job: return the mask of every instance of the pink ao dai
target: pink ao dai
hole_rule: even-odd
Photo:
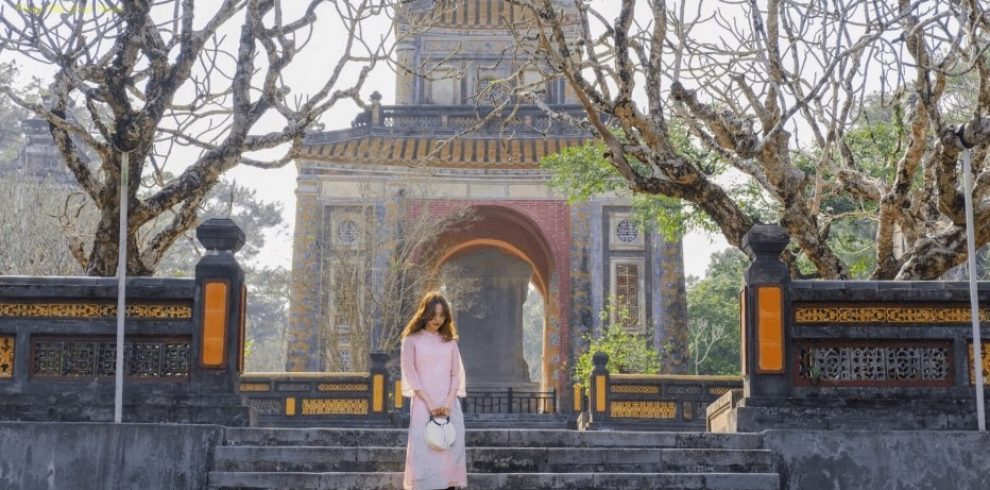
[[[449,487],[466,487],[466,469],[464,420],[459,401],[455,398],[451,407],[450,422],[454,424],[456,432],[456,441],[452,448],[442,452],[432,449],[426,444],[423,433],[430,416],[425,403],[414,395],[413,390],[422,389],[437,408],[446,401],[449,394],[454,390],[461,397],[466,396],[464,374],[457,341],[445,342],[439,333],[431,333],[424,329],[403,339],[401,351],[402,386],[404,396],[411,397],[410,417],[403,487],[407,490],[426,490],[445,489]]]

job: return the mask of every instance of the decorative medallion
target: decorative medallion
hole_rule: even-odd
[[[621,219],[616,226],[616,237],[622,242],[628,244],[635,242],[639,235],[638,229],[635,223],[629,219]]]
[[[641,231],[635,218],[630,212],[617,210],[608,212],[608,223],[603,231],[608,235],[607,239],[610,250],[636,251],[643,251],[645,246],[645,236]]]
[[[351,219],[344,219],[337,223],[336,237],[339,243],[349,245],[353,245],[357,243],[359,235],[359,226],[357,222]]]

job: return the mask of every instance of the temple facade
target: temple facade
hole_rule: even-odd
[[[549,174],[540,168],[540,158],[585,142],[594,136],[551,120],[535,105],[512,105],[511,115],[479,124],[505,94],[495,86],[508,83],[544,84],[537,89],[546,104],[579,117],[584,114],[562,79],[542,81],[540,74],[522,71],[518,54],[510,55],[514,42],[508,26],[523,14],[502,0],[468,0],[453,2],[413,2],[399,26],[398,56],[401,67],[429,67],[430,75],[400,68],[393,104],[383,106],[381,96],[373,94],[368,110],[358,115],[351,128],[311,134],[299,159],[287,371],[348,370],[353,360],[364,358],[382,324],[355,338],[352,325],[361,320],[342,304],[361,304],[381,289],[382,272],[395,248],[371,247],[387,235],[403,241],[405,228],[389,220],[397,208],[426,210],[441,218],[469,209],[471,218],[453,228],[440,230],[432,243],[440,252],[431,255],[435,271],[452,270],[474,284],[456,295],[452,306],[461,334],[461,349],[471,388],[540,386],[559,389],[570,386],[574,360],[583,347],[583,337],[602,328],[600,313],[612,296],[631,313],[635,330],[659,347],[686,333],[682,244],[640,229],[633,218],[629,195],[603,195],[572,204],[548,187]],[[543,354],[540,379],[530,379],[523,355],[522,310],[530,284],[541,294],[544,304]],[[370,257],[363,267],[340,267],[340,257],[363,254]],[[429,29],[415,29],[411,24],[424,16],[432,16]],[[437,12],[439,3],[451,8]]]

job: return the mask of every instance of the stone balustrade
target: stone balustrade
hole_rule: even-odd
[[[575,410],[587,411],[581,418],[588,429],[608,429],[612,428],[654,430],[704,430],[706,407],[725,393],[742,387],[742,379],[737,376],[617,374],[610,374],[607,368],[608,356],[599,352],[593,358],[595,367],[592,373],[587,397],[578,397],[584,402],[575,404]]]
[[[231,220],[209,220],[198,228],[197,235],[209,252],[197,265],[195,279],[128,278],[126,295],[124,421],[214,423],[229,425],[249,425],[250,412],[237,393],[237,379],[243,365],[244,319],[245,294],[243,273],[232,255],[244,244],[244,235]],[[113,421],[116,359],[116,315],[117,279],[88,277],[37,277],[1,276],[0,281],[0,420],[20,420]]]
[[[709,409],[713,430],[754,431],[769,428],[830,428],[955,429],[975,428],[976,414],[968,283],[944,281],[828,281],[790,280],[787,266],[778,258],[789,240],[783,229],[773,225],[756,225],[742,241],[754,259],[745,276],[745,286],[741,294],[742,345],[745,391],[728,395]],[[983,345],[982,370],[990,374],[990,324],[990,282],[979,283]]]
[[[239,391],[248,399],[248,404],[256,411],[259,425],[278,426],[383,426],[389,423],[391,410],[389,398],[391,382],[385,366],[388,359],[387,354],[371,353],[370,358],[370,372],[335,372],[246,373],[240,377]]]

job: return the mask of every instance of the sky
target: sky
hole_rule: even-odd
[[[261,255],[264,265],[291,267],[292,241],[292,228],[295,217],[295,185],[297,173],[295,165],[290,164],[278,169],[259,169],[241,165],[226,173],[226,178],[253,189],[262,200],[282,203],[288,233],[269,237]],[[338,26],[328,25],[324,19],[336,18],[333,11],[316,11],[321,24],[306,47],[283,74],[285,82],[292,90],[292,94],[304,94],[314,92],[325,79],[327,73],[343,52],[343,46],[346,41],[346,31]],[[722,236],[693,232],[684,237],[685,269],[687,275],[704,276],[711,253],[728,246]],[[383,104],[388,105],[394,101],[395,76],[387,65],[379,65],[371,73],[360,92],[362,99],[367,101],[372,92],[377,91],[383,95]],[[360,110],[353,102],[343,101],[324,114],[321,120],[328,130],[348,127]],[[23,57],[16,60],[20,68],[20,82],[26,82],[31,77],[50,78],[54,71],[52,67]],[[179,172],[186,163],[195,159],[198,152],[179,148],[170,155],[168,164],[173,173]],[[389,19],[381,18],[365,24],[366,38],[374,40],[387,35],[390,25]],[[300,6],[309,2],[284,2],[286,18],[293,18],[301,13]],[[282,124],[273,119],[260,121],[255,134],[279,128]],[[343,78],[345,82],[357,75],[360,65],[354,64],[345,69]],[[236,39],[240,20],[229,22],[230,29],[225,32],[229,39]],[[613,14],[615,2],[599,2],[605,14]]]

